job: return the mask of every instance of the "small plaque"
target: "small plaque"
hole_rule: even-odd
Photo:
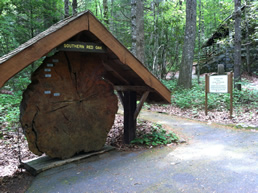
[[[100,53],[104,53],[106,52],[106,48],[104,44],[96,44],[92,42],[82,42],[68,41],[64,43],[60,45],[59,45],[57,49],[61,51],[70,51],[83,52]]]
[[[51,72],[51,69],[49,68],[45,68],[44,71],[47,72]]]
[[[51,63],[49,63],[48,62],[47,67],[53,67],[55,65]]]
[[[52,95],[56,96],[60,96],[60,93],[55,93]]]
[[[50,78],[51,76],[51,74],[45,74],[45,77]]]
[[[54,59],[53,58],[52,62],[56,63],[60,61],[58,59]]]
[[[44,94],[51,94],[51,91],[44,91]]]

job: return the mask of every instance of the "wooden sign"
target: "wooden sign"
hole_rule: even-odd
[[[100,53],[104,53],[106,52],[106,48],[104,44],[97,44],[89,42],[77,42],[69,41],[64,43],[60,45],[59,45],[57,49],[60,51],[67,51],[84,52]]]
[[[208,111],[208,93],[230,93],[230,118],[232,118],[233,106],[233,95],[232,76],[233,76],[232,72],[231,72],[226,75],[218,75],[208,76],[206,73],[205,78],[205,114],[207,117]]]

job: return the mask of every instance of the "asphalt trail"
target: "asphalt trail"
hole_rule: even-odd
[[[80,162],[67,165],[49,170],[38,175],[27,192],[51,193],[96,192],[106,193],[115,192],[119,193],[144,192],[155,192],[164,193],[169,192],[206,193],[258,193],[258,132],[247,131],[243,130],[237,130],[216,125],[210,125],[203,123],[166,115],[148,112],[142,112],[140,115],[141,118],[162,124],[177,133],[188,142],[176,147],[172,146],[151,149],[143,151],[133,152],[122,152],[114,151],[90,158]]]

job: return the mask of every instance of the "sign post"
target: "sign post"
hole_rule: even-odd
[[[231,72],[226,75],[218,75],[208,76],[206,73],[205,78],[205,113],[206,117],[208,113],[208,93],[230,93],[230,118],[232,118],[233,107],[233,103],[232,80],[232,72]]]

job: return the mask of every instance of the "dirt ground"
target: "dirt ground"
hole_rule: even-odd
[[[19,133],[17,129],[11,130],[3,130],[3,135],[0,139],[0,150],[1,148],[0,157],[0,192],[7,193],[23,193],[28,187],[32,181],[34,177],[32,176],[23,169],[19,168],[20,163],[19,158],[23,161],[40,156],[35,155],[29,151],[26,139],[22,133],[22,129],[19,127]],[[114,125],[108,135],[106,144],[111,145],[115,147],[121,151],[136,151],[147,147],[145,147],[134,145],[127,145],[123,144],[123,116],[118,114],[117,113]],[[146,121],[140,121],[137,125],[137,130],[145,133],[149,132],[151,123]]]
[[[233,117],[231,120],[229,114],[229,110],[225,109],[226,108],[209,110],[207,117],[205,114],[204,110],[192,109],[182,109],[178,107],[176,107],[172,104],[173,105],[160,106],[162,105],[152,105],[147,108],[147,110],[154,111],[161,113],[165,113],[171,115],[187,118],[196,120],[203,121],[210,123],[217,123],[229,125],[234,126],[238,128],[248,128],[250,129],[258,127],[258,112],[256,108],[252,106],[248,105],[242,108],[237,108],[233,107]],[[258,76],[254,75],[250,76],[246,73],[245,72],[242,76],[242,80],[249,80],[247,81],[251,83],[247,85],[243,85],[242,88],[252,90],[258,90]],[[258,96],[257,98],[257,103],[258,101]]]

